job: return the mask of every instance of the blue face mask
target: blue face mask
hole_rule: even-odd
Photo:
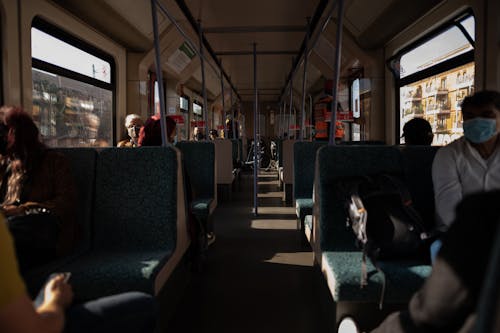
[[[487,141],[493,137],[497,133],[496,124],[496,119],[476,117],[472,119],[468,120],[463,123],[464,136],[470,141],[474,143],[482,143]]]

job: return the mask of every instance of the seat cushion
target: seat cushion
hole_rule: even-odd
[[[84,301],[104,296],[130,291],[140,291],[153,294],[154,288],[154,281],[158,272],[168,260],[173,252],[157,251],[133,252],[107,252],[95,251],[80,257],[78,260],[61,267],[62,271],[72,272],[71,281],[76,301]]]
[[[312,215],[306,215],[304,219],[304,224],[305,228],[306,228],[310,231],[312,231],[313,228]]]
[[[307,214],[308,215],[312,215],[313,203],[313,199],[311,198],[298,198],[300,199],[296,199],[296,214],[298,218],[302,221],[303,221]]]
[[[362,252],[323,252],[322,257],[322,268],[333,298],[337,302],[343,301],[366,302],[379,302],[381,296],[383,280],[382,274],[378,272],[369,260],[367,260],[368,284],[364,288],[360,288],[361,274]],[[411,261],[393,261],[391,262],[379,262],[380,266],[386,276],[386,289],[384,302],[393,303],[407,302],[411,297],[414,292],[420,288],[424,281],[431,274],[431,266]]]
[[[210,213],[210,206],[213,200],[212,198],[198,198],[198,199],[192,201],[191,207],[193,214],[199,217],[207,217]]]

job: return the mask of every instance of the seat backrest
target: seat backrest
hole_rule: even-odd
[[[241,139],[230,139],[232,146],[232,155],[233,165],[234,167],[238,166],[241,161],[243,160],[242,157],[242,146]]]
[[[325,146],[328,142],[315,141],[311,142],[307,141],[295,142],[294,147],[294,186],[293,190],[295,199],[305,198],[310,199],[312,198],[316,154],[319,148]]]
[[[77,219],[79,236],[79,240],[76,249],[77,252],[84,251],[90,248],[91,244],[92,225],[94,204],[95,184],[96,169],[97,153],[95,149],[91,148],[54,148],[53,150],[65,155],[70,163],[70,164],[77,188],[78,201],[77,208]]]
[[[215,145],[216,172],[216,180],[217,184],[231,184],[233,180],[233,174],[232,172],[233,166],[231,162],[232,160],[232,142],[229,140],[221,139],[212,141]]]
[[[380,140],[367,140],[363,141],[343,141],[339,144],[343,145],[347,145],[349,146],[356,145],[385,145],[385,142]]]
[[[108,148],[101,151],[98,156],[96,172],[96,188],[94,218],[94,247],[102,249],[125,250],[151,250],[174,251],[176,244],[178,200],[184,196],[177,193],[177,183],[182,181],[181,173],[178,173],[178,154],[176,149],[172,147],[142,147],[140,148]]]
[[[318,227],[315,227],[314,234],[315,251],[355,251],[354,235],[351,230],[346,227],[346,220],[345,203],[337,198],[338,189],[336,188],[338,180],[344,177],[350,177],[383,173],[398,175],[402,174],[401,156],[399,151],[396,147],[388,146],[338,146],[327,146],[320,148],[317,154],[314,191],[314,218],[318,223]]]
[[[212,198],[216,201],[215,162],[215,146],[213,142],[205,141],[198,142],[192,141],[182,141],[176,144],[181,151],[184,165],[187,176],[190,182],[191,192],[193,199],[204,198]]]
[[[282,151],[283,155],[282,159],[283,165],[283,182],[287,184],[293,184],[293,167],[294,161],[293,152],[294,154],[293,146],[296,141],[294,140],[284,140],[282,144]]]
[[[403,171],[404,180],[410,192],[414,206],[422,217],[424,225],[427,230],[431,230],[435,225],[435,206],[432,176],[432,165],[436,152],[441,147],[433,146],[399,146],[402,155]]]
[[[278,162],[278,166],[281,167],[283,166],[283,139],[278,139],[276,140],[277,158]]]

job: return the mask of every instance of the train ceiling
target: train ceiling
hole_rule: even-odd
[[[307,87],[317,87],[323,78],[331,78],[333,73],[332,66],[335,41],[336,21],[335,17],[321,36],[317,36],[328,11],[335,1],[317,0],[161,0],[163,4],[182,26],[192,40],[198,45],[197,35],[187,17],[186,12],[196,20],[200,19],[205,37],[216,57],[222,61],[223,68],[244,102],[253,100],[253,66],[252,49],[255,42],[257,50],[257,83],[260,101],[278,101],[285,88],[292,66],[293,59],[297,57],[306,33],[306,17],[312,18],[317,8],[324,8],[312,37],[319,40],[309,59]],[[361,60],[356,57],[356,50],[380,48],[417,17],[443,0],[408,1],[404,0],[345,0],[344,28],[351,47],[344,47],[342,67],[345,75],[351,66],[359,66]],[[103,32],[132,52],[145,53],[145,62],[153,63],[153,38],[150,0],[52,0]],[[195,56],[189,66],[180,69],[175,63],[175,53],[184,40],[168,20],[158,11],[162,50],[162,59],[167,74],[197,90],[201,76],[199,59]],[[206,66],[207,86],[210,97],[215,98],[221,94],[219,74],[214,71],[217,66],[211,56],[207,54],[212,66]],[[302,89],[302,68],[298,67],[293,84],[296,97]]]

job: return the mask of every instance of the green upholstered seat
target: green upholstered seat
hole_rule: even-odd
[[[310,231],[312,231],[313,225],[312,219],[312,215],[306,215],[304,219],[304,224],[305,228],[306,228]]]
[[[297,217],[300,221],[303,229],[304,216],[312,214],[312,195],[314,179],[316,154],[318,149],[326,145],[326,142],[313,141],[315,142],[302,141],[304,142],[294,142],[294,166],[293,170],[294,174],[294,185],[293,189],[296,202],[296,211]]]
[[[344,177],[349,177],[383,173],[402,174],[400,151],[396,148],[387,146],[326,146],[319,149],[317,157],[318,184],[315,193],[315,201],[319,206],[318,215],[319,227],[319,235],[320,249],[324,251],[349,251],[355,249],[353,233],[345,227],[346,215],[344,203],[337,198],[337,182]]]
[[[382,276],[368,261],[368,285],[362,289],[360,288],[361,276],[361,253],[355,244],[354,234],[345,224],[346,219],[345,204],[338,196],[338,181],[345,177],[350,177],[385,173],[402,176],[409,185],[412,195],[426,193],[432,199],[432,182],[430,178],[430,170],[435,152],[435,148],[419,149],[410,149],[403,153],[398,147],[384,146],[329,146],[319,149],[317,157],[317,180],[315,184],[314,199],[316,206],[314,212],[315,216],[313,229],[315,255],[319,261],[333,298],[335,302],[379,302],[382,290]],[[431,267],[424,262],[400,261],[379,263],[387,278],[387,284],[384,303],[406,303],[431,272]],[[418,189],[418,186],[427,187]]]
[[[144,147],[139,149],[135,148],[113,148],[105,149],[99,153],[97,161],[93,218],[93,239],[91,249],[80,256],[73,261],[62,266],[61,270],[72,272],[72,284],[78,299],[84,300],[132,290],[137,290],[153,293],[156,274],[176,249],[178,201],[177,189],[178,173],[178,157],[175,149],[168,147]]]
[[[205,218],[208,217],[210,210],[210,206],[214,199],[210,198],[199,198],[197,199],[192,201],[191,206],[192,211],[194,215]]]
[[[361,278],[362,252],[352,252],[328,251],[323,253],[323,269],[327,278],[334,301],[339,302],[343,301],[360,302],[379,302],[381,297],[383,277],[367,259],[368,284],[364,287],[360,288]],[[384,302],[393,303],[399,303],[408,301],[413,293],[422,285],[424,281],[431,273],[431,266],[409,261],[399,261],[397,262],[379,262],[380,266],[386,276],[386,289]]]
[[[98,298],[106,295],[110,295],[130,291],[140,291],[152,294],[154,291],[154,279],[164,263],[171,257],[172,252],[163,250],[151,251],[93,251],[73,262],[64,266],[64,270],[72,272],[71,282],[74,292],[76,301],[84,301]]]
[[[39,290],[43,285],[50,274],[56,271],[61,271],[60,267],[72,261],[84,252],[89,250],[91,246],[91,236],[93,207],[94,207],[95,178],[97,155],[96,149],[90,148],[58,148],[53,150],[65,155],[69,162],[76,186],[78,195],[77,212],[76,216],[78,227],[78,242],[73,252],[66,257],[57,260],[42,266],[35,268],[23,276],[29,291],[33,294],[37,294]]]
[[[298,218],[302,221],[304,221],[304,219],[307,215],[311,215],[312,214],[313,204],[313,199],[311,198],[298,198],[300,199],[296,199],[296,214]]]

